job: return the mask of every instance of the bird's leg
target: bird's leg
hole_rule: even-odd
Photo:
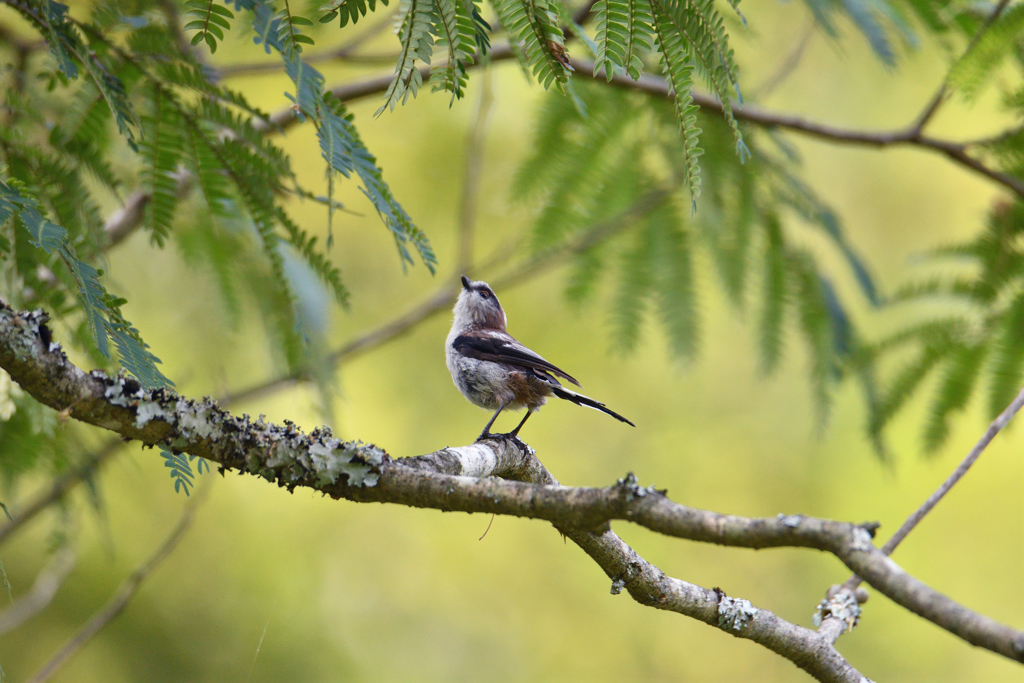
[[[498,416],[507,405],[507,403],[500,406],[486,425],[484,429],[476,440],[479,441],[491,436],[489,431],[494,422]]]
[[[520,430],[531,415],[533,411],[528,409],[525,416],[519,424],[509,435],[511,437],[516,438]]]

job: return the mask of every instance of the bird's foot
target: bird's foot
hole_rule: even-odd
[[[505,441],[510,441],[515,445],[525,451],[530,450],[526,443],[519,439],[515,432],[505,433],[491,433],[483,433],[478,437],[475,442],[479,442],[483,440],[490,439]]]

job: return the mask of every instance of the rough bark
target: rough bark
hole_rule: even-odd
[[[257,475],[288,489],[303,486],[352,501],[397,503],[417,507],[500,514],[548,520],[586,551],[613,581],[613,593],[625,589],[639,603],[678,612],[759,643],[790,660],[822,681],[860,681],[863,677],[833,648],[836,632],[820,633],[799,627],[745,601],[669,577],[644,560],[610,530],[610,520],[627,520],[669,536],[738,547],[806,547],[832,553],[879,592],[967,641],[1024,662],[1024,634],[963,607],[909,575],[871,543],[876,524],[855,524],[791,514],[768,518],[747,518],[691,508],[674,502],[652,487],[642,488],[631,474],[607,489],[560,486],[527,446],[516,439],[496,438],[468,446],[442,449],[428,455],[395,460],[375,445],[336,440],[328,429],[317,429],[307,435],[290,422],[278,425],[225,412],[211,399],[193,400],[164,389],[148,390],[131,377],[110,377],[102,371],[84,372],[69,361],[46,326],[46,313],[17,311],[0,304],[0,364],[33,398],[78,420],[111,430],[127,438],[206,458],[227,469]]]

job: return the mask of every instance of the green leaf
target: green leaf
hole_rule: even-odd
[[[964,345],[953,350],[946,362],[946,367],[931,403],[926,420],[924,435],[925,448],[929,452],[934,452],[945,442],[949,433],[949,418],[951,414],[965,408],[971,396],[987,354],[986,348],[972,345]]]
[[[768,215],[765,222],[765,247],[763,289],[763,303],[759,331],[760,364],[763,373],[770,374],[777,368],[781,356],[783,336],[783,326],[786,306],[789,296],[789,285],[786,260],[787,256],[782,234],[782,228],[777,216]]]
[[[653,50],[654,41],[652,9],[648,0],[602,0],[597,7],[597,40],[598,50],[595,62],[595,76],[603,68],[607,79],[610,82],[616,73],[625,72],[635,80],[639,79],[643,70],[643,57]]]
[[[1000,64],[1008,57],[1019,53],[1022,48],[1021,36],[1024,35],[1024,5],[1014,4],[1005,9],[995,23],[991,25],[976,45],[952,66],[948,78],[949,84],[967,98],[973,100],[979,95],[985,85],[992,80]]]
[[[475,8],[472,4],[459,0],[434,0],[434,31],[437,36],[437,46],[447,48],[447,64],[443,67],[435,67],[431,73],[431,81],[434,90],[444,90],[452,93],[452,101],[463,97],[467,79],[467,67],[473,63],[477,44],[477,26],[471,13]]]
[[[554,87],[564,94],[572,69],[564,43],[564,37],[560,27],[557,9],[553,4],[556,0],[491,0],[502,25],[513,41],[522,45],[519,54],[522,64],[546,89]]]
[[[395,70],[395,75],[384,95],[384,102],[374,114],[378,116],[389,107],[392,111],[400,101],[403,105],[411,94],[414,98],[422,84],[422,75],[416,63],[430,64],[433,47],[433,37],[431,33],[435,19],[431,0],[401,0],[399,13],[402,18],[398,31],[400,46],[399,58]]]
[[[80,303],[90,326],[98,350],[105,356],[109,356],[108,337],[113,337],[122,366],[147,386],[172,386],[171,382],[157,369],[158,359],[148,352],[137,331],[124,319],[119,310],[120,302],[107,294],[99,281],[99,274],[95,268],[79,259],[65,229],[49,221],[41,214],[39,205],[33,200],[25,197],[12,186],[0,180],[0,215],[8,220],[16,214],[29,235],[31,243],[45,252],[58,255],[68,268],[77,286]]]
[[[696,356],[699,344],[699,319],[692,261],[692,246],[686,226],[673,201],[665,201],[648,215],[647,220],[650,225],[652,244],[651,252],[655,275],[653,283],[654,294],[661,320],[668,335],[670,351],[680,359],[691,360]]]
[[[991,381],[989,396],[989,413],[993,418],[1004,410],[1021,390],[1024,380],[1024,291],[1020,291],[1002,314],[992,338]]]
[[[662,65],[673,90],[673,98],[683,144],[683,157],[685,161],[684,179],[689,189],[693,211],[700,196],[701,185],[699,158],[704,152],[698,145],[698,137],[701,131],[696,125],[697,106],[693,103],[692,94],[693,56],[690,47],[684,40],[671,10],[675,7],[664,0],[651,0],[656,36],[662,58]]]

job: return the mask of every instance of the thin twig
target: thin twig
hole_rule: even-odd
[[[765,98],[785,81],[795,70],[799,65],[814,34],[818,24],[811,16],[806,22],[796,46],[792,49],[785,59],[775,72],[760,85],[753,89],[751,99],[756,101]]]
[[[916,122],[910,128],[920,134],[929,121],[933,118],[944,101],[948,91],[949,77],[950,71],[946,75],[932,99],[919,116]],[[1009,4],[1009,0],[1001,0],[979,28],[957,62],[957,64],[973,51],[981,39],[1002,13]]]
[[[59,500],[70,490],[82,481],[94,475],[102,464],[118,451],[124,443],[119,437],[110,440],[97,451],[71,470],[61,475],[43,492],[22,508],[16,509],[10,519],[0,528],[0,543],[50,505]]]
[[[25,594],[18,597],[10,606],[0,613],[0,635],[10,632],[43,610],[50,604],[60,587],[75,567],[77,556],[75,549],[70,544],[66,544],[56,551],[52,560],[37,576],[31,588]]]
[[[381,65],[392,64],[400,57],[399,53],[385,52],[369,54],[353,54],[348,51],[339,49],[317,54],[313,54],[303,59],[305,63],[312,64],[328,62],[342,62],[350,64]],[[264,61],[223,66],[217,71],[216,77],[220,79],[267,74],[280,74],[282,70],[282,64],[280,59],[268,59]]]
[[[208,482],[198,486],[195,493],[186,505],[177,524],[158,549],[124,581],[117,593],[97,612],[93,616],[79,632],[72,637],[27,683],[44,683],[100,631],[123,611],[145,580],[173,551],[192,524],[197,509],[206,499],[211,486]]]
[[[906,537],[968,471],[995,437],[1024,405],[1024,388],[1015,398],[1008,406],[990,425],[986,431],[959,465],[929,498],[912,514],[908,518],[892,537],[882,546],[881,551],[889,556]],[[855,589],[863,579],[854,575],[844,585]]]

